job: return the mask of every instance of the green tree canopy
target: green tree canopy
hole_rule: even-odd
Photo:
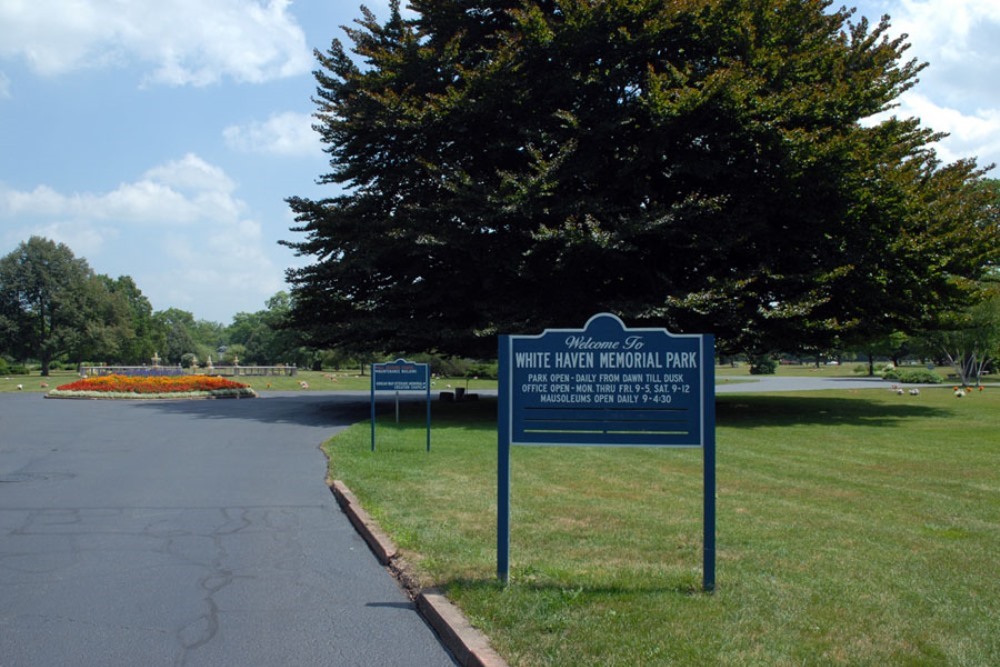
[[[963,284],[997,256],[997,230],[985,222],[985,199],[976,187],[983,173],[972,160],[942,166],[929,146],[940,137],[911,118],[860,122],[892,107],[900,94],[915,84],[922,64],[902,57],[908,45],[889,36],[887,19],[874,26],[823,0],[411,0],[414,18],[404,20],[395,1],[385,24],[367,10],[348,33],[357,62],[336,39],[326,53],[317,52],[317,126],[330,156],[331,171],[320,182],[340,186],[340,193],[324,200],[288,199],[305,239],[284,242],[314,263],[288,272],[294,299],[292,321],[318,346],[485,355],[495,353],[495,333],[534,332],[550,326],[578,326],[597,311],[613,311],[631,324],[716,333],[723,351],[829,346],[839,338],[890,333],[931,317],[963,297]]]
[[[98,350],[118,351],[123,339],[131,335],[124,304],[115,300],[109,291],[105,276],[96,276],[85,260],[75,256],[68,246],[40,237],[32,237],[0,261],[0,330],[3,334],[3,351],[20,359],[36,359],[41,362],[43,376],[47,375],[52,361],[64,356],[77,363]]]
[[[164,362],[173,364],[180,363],[183,355],[189,353],[198,354],[198,346],[195,340],[196,323],[192,313],[175,308],[154,312],[153,317],[154,324],[163,334],[164,348],[154,351]]]
[[[953,368],[960,382],[965,385],[975,385],[980,383],[985,372],[991,369],[995,370],[1000,356],[1000,270],[994,270],[978,285],[971,304],[962,309],[944,314],[936,324],[935,329],[924,332],[920,340],[925,354],[934,358],[944,358]]]
[[[249,363],[265,365],[281,363],[296,363],[300,357],[299,337],[295,331],[283,327],[291,307],[291,298],[287,292],[281,291],[272,296],[266,303],[267,309],[251,313],[241,312],[236,314],[227,330],[230,343],[244,345],[245,355],[240,357]]]
[[[148,363],[156,351],[165,347],[165,333],[154,325],[152,306],[130,276],[122,276],[116,279],[101,275],[99,277],[108,296],[106,307],[113,313],[104,317],[105,321],[115,321],[119,323],[114,329],[113,339],[107,341],[86,357],[95,361],[99,360],[130,365]]]
[[[227,328],[219,323],[207,320],[196,320],[191,312],[176,308],[169,308],[152,314],[152,328],[157,333],[158,347],[155,351],[164,363],[174,364],[181,363],[185,355],[192,355],[199,364],[207,363],[209,356],[213,357],[213,361],[218,361],[219,349],[228,342]]]

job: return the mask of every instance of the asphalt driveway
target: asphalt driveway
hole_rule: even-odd
[[[456,664],[392,578],[380,567],[337,505],[324,482],[325,460],[317,445],[367,412],[365,397],[299,394],[244,400],[137,402],[44,399],[40,394],[0,394],[0,666],[77,665],[326,665],[435,666]]]

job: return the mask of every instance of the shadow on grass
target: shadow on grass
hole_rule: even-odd
[[[954,414],[952,410],[919,402],[919,397],[900,397],[900,402],[895,404],[863,397],[836,397],[815,393],[797,395],[738,394],[717,396],[717,425],[721,427],[751,428],[812,425],[819,426],[842,426],[847,424],[892,427],[901,426],[911,419],[948,417]],[[306,425],[341,425],[367,420],[370,416],[370,399],[364,394],[297,394],[240,400],[158,401],[130,403],[139,409],[186,414],[194,418],[213,419],[243,419],[271,423],[296,423]],[[431,412],[432,429],[450,428],[481,432],[496,431],[497,401],[495,397],[483,397],[478,400],[458,403],[432,401]],[[408,397],[401,401],[399,428],[423,427],[426,420],[426,403],[421,399]],[[379,428],[396,428],[394,402],[391,398],[376,401],[376,418]]]
[[[819,393],[804,393],[800,395],[731,395],[717,396],[717,426],[748,428],[812,425],[819,426],[859,425],[897,427],[911,419],[949,417],[955,413],[948,409],[916,402],[909,396],[901,397],[898,404],[885,403],[860,394],[857,398],[845,397],[833,397]],[[492,431],[496,430],[497,402],[496,398],[485,398],[470,403],[434,403],[432,409],[433,427],[462,428],[475,431]],[[401,409],[401,421],[411,423],[424,418],[420,406],[411,404]],[[380,425],[393,419],[383,406],[378,418]]]
[[[495,431],[497,422],[497,399],[493,397],[483,397],[478,400],[459,402],[444,402],[433,400],[431,408],[432,428],[453,428],[480,432]],[[400,421],[399,428],[408,428],[416,425],[423,426],[426,421],[426,403],[408,401],[400,405]],[[380,399],[376,405],[376,420],[379,427],[396,428],[394,407],[392,399]]]
[[[717,396],[716,413],[718,426],[744,428],[794,426],[808,425],[819,426],[832,426],[854,425],[892,427],[900,426],[910,419],[943,418],[954,414],[951,410],[913,402],[890,404],[865,398],[845,398],[814,394],[795,396],[743,395]]]

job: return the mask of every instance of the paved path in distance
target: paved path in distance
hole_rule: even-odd
[[[40,394],[0,394],[0,665],[7,667],[50,665],[206,666],[295,665],[438,667],[456,664],[395,582],[378,563],[340,510],[324,482],[325,458],[317,446],[339,429],[367,415],[367,397],[295,393],[248,400],[128,402],[44,399]]]

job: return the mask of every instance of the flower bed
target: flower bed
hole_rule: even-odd
[[[60,386],[48,393],[48,397],[61,398],[142,399],[185,398],[250,398],[258,396],[253,389],[247,385],[218,377],[197,375],[149,377],[114,375],[83,379]]]

